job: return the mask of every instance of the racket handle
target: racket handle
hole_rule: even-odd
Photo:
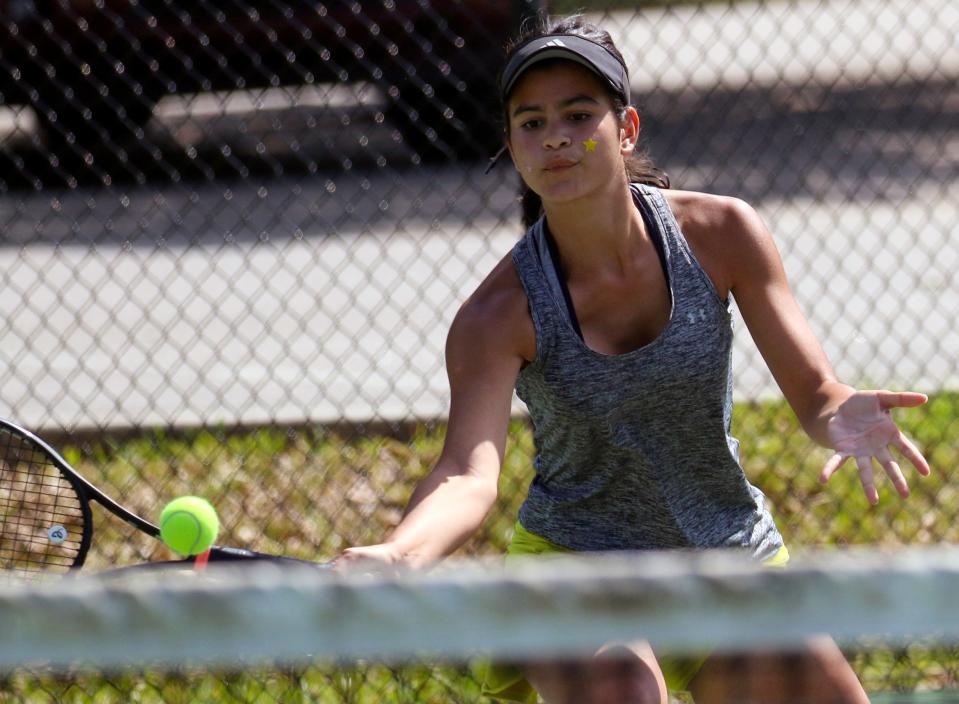
[[[209,562],[263,561],[284,564],[306,566],[322,569],[332,569],[332,564],[304,560],[288,557],[255,552],[241,548],[214,546],[207,551]]]

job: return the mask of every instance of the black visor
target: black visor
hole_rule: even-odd
[[[519,79],[531,66],[548,59],[562,59],[569,60],[584,66],[592,71],[607,83],[617,95],[623,98],[627,105],[631,102],[627,67],[604,47],[590,40],[574,35],[548,35],[534,39],[517,49],[503,71],[500,81],[500,94],[504,102]]]

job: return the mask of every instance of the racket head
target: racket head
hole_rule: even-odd
[[[0,570],[28,577],[43,574],[65,573],[84,564],[91,543],[93,527],[89,498],[82,482],[53,450],[33,434],[6,420],[0,418]]]

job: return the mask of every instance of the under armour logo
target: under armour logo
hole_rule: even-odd
[[[697,310],[695,311],[689,311],[687,314],[688,323],[704,322],[708,319],[705,311],[702,307]]]
[[[561,47],[566,48],[566,45],[559,39],[554,39],[547,42],[543,47]]]

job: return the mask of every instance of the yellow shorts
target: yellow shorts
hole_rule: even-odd
[[[494,663],[486,663],[476,666],[477,674],[483,683],[483,694],[494,699],[527,704],[535,704],[538,699],[536,692],[526,679],[518,666]],[[663,673],[668,689],[673,692],[685,691],[707,658],[709,653],[678,656],[664,654],[656,657]],[[562,547],[526,530],[518,521],[514,528],[514,533],[506,553],[507,564],[511,557],[573,552],[567,548]],[[788,551],[784,545],[775,555],[763,563],[770,567],[784,567],[789,559]]]

